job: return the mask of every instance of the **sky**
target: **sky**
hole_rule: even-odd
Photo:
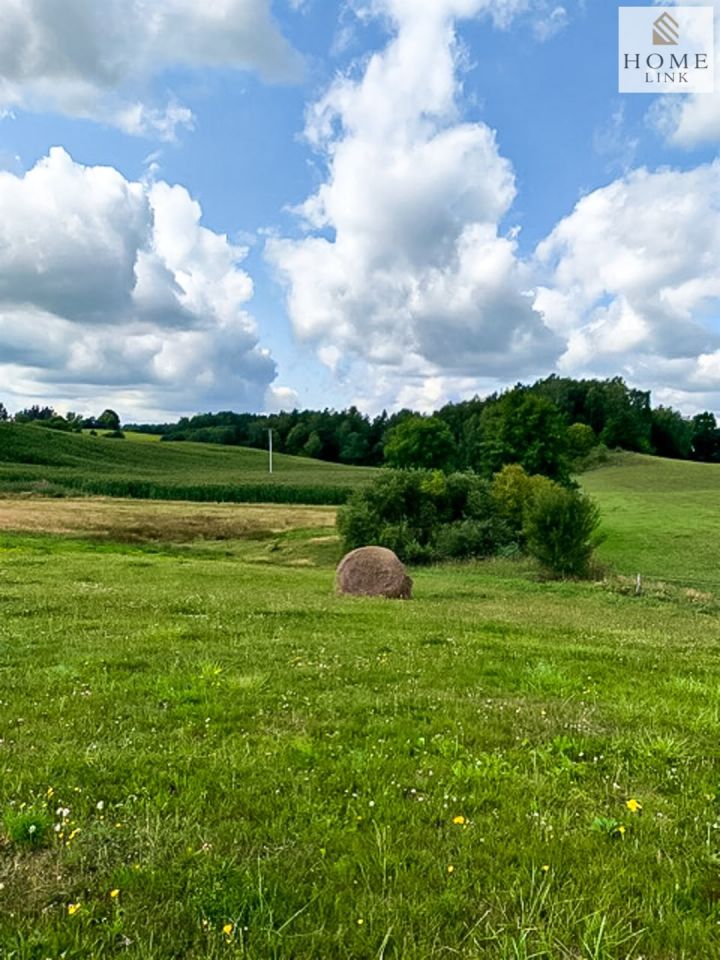
[[[549,375],[620,377],[687,414],[720,407],[720,94],[650,96],[617,93],[617,5],[602,0],[149,0],[3,0],[0,4],[0,399],[11,412],[34,402],[90,415],[110,406],[126,421],[151,422],[209,410],[267,411],[356,405],[370,414],[406,406],[423,410]]]

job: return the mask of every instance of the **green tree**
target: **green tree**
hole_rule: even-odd
[[[389,431],[386,441],[384,451],[385,460],[389,466],[401,469],[436,469],[448,472],[453,468],[457,453],[455,441],[449,427],[445,421],[436,416],[428,417],[415,415],[404,420]]]
[[[534,394],[523,388],[516,388],[485,409],[482,415],[482,440],[480,446],[480,463],[472,465],[488,476],[499,471],[505,464],[514,463],[520,464],[529,474],[541,474],[564,482],[569,476],[569,465],[567,427],[561,414],[552,401]]]
[[[574,460],[579,460],[587,456],[597,443],[597,439],[593,430],[587,424],[576,422],[571,425],[567,431],[569,456]]]
[[[695,416],[692,420],[692,455],[694,459],[709,462],[720,462],[720,434],[714,414],[706,411]]]
[[[318,458],[322,452],[323,444],[318,432],[313,431],[310,435],[302,450],[303,455],[312,458]]]
[[[101,415],[97,419],[97,424],[100,428],[112,431],[120,431],[120,419],[117,413],[111,409],[105,409]]]
[[[0,403],[0,422],[7,422],[9,418],[8,412],[4,404]]]
[[[681,459],[687,459],[690,455],[693,445],[693,425],[678,412],[670,408],[660,406],[651,412],[651,442],[655,453],[660,456]]]

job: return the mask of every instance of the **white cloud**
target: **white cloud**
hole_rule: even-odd
[[[360,80],[342,75],[308,113],[306,135],[327,162],[327,180],[299,209],[307,231],[301,240],[271,239],[266,253],[287,288],[289,314],[298,337],[317,342],[321,358],[338,370],[340,356],[368,364],[376,377],[386,376],[392,367],[395,380],[524,375],[547,367],[558,353],[558,344],[533,308],[525,268],[519,263],[514,231],[505,236],[499,228],[516,195],[512,165],[500,155],[494,132],[484,124],[459,120],[457,67],[458,49],[452,18],[487,14],[501,25],[530,5],[522,0],[490,3],[486,0],[385,0],[371,4],[371,12],[388,14],[395,23],[396,35],[385,50],[371,57]]]
[[[635,383],[653,387],[659,384],[679,392],[716,392],[715,407],[720,406],[720,198],[720,161],[685,172],[637,170],[580,200],[573,212],[559,223],[537,250],[538,272],[544,278],[534,303],[551,329],[567,340],[567,348],[559,367],[569,373],[624,374]]]
[[[205,407],[259,408],[274,401],[275,364],[268,351],[259,346],[255,322],[244,308],[254,291],[250,277],[239,266],[247,251],[201,225],[201,209],[182,186],[128,181],[114,168],[80,166],[62,148],[55,148],[23,177],[0,171],[0,335],[0,369],[6,389],[20,397],[41,396],[75,407],[106,402],[109,394],[126,404],[124,415],[143,415],[147,410],[190,411]]]
[[[172,141],[179,127],[192,125],[192,112],[172,100],[167,105],[152,105],[137,96],[153,77],[172,67],[217,67],[256,70],[269,80],[288,80],[298,75],[301,60],[281,35],[270,14],[270,0],[212,0],[204,3],[192,0],[105,0],[101,3],[75,0],[5,0],[0,4],[0,109],[54,110],[72,116],[92,118],[134,133]]]
[[[720,141],[720,79],[717,74],[720,69],[720,29],[716,14],[715,39],[716,82],[714,93],[695,94],[686,96],[676,94],[659,97],[653,104],[648,115],[651,123],[670,143],[683,148],[691,148],[706,143],[715,143]],[[720,15],[720,0],[705,0],[704,6],[712,6]],[[656,4],[665,5],[662,0],[655,0]]]

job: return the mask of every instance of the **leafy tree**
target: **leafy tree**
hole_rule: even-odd
[[[41,421],[50,420],[58,416],[52,407],[42,407],[37,404],[16,413],[14,419],[18,423],[31,423],[34,421]]]
[[[473,466],[486,475],[492,475],[501,469],[505,464],[518,463],[530,474],[540,474],[563,481],[569,477],[569,466],[567,428],[562,416],[552,401],[534,394],[523,388],[516,388],[485,409],[482,415],[481,461]]]
[[[389,466],[401,469],[438,469],[448,472],[452,469],[456,456],[456,445],[451,431],[446,422],[438,417],[413,416],[404,420],[389,431],[384,450],[385,460]]]
[[[709,462],[720,462],[720,434],[714,414],[710,412],[705,412],[695,416],[692,420],[692,455],[694,459]]]
[[[571,425],[567,430],[568,448],[569,454],[573,461],[580,460],[588,455],[598,442],[593,429],[586,424],[577,422]]]
[[[7,422],[9,418],[8,412],[4,404],[0,403],[0,422]]]
[[[654,452],[660,456],[679,459],[687,459],[690,455],[693,445],[693,425],[678,412],[666,407],[660,406],[651,412],[651,441]]]
[[[319,457],[322,447],[322,442],[317,431],[313,431],[310,435],[302,450],[303,454],[308,457]]]
[[[532,477],[518,464],[508,464],[494,476],[491,483],[491,495],[495,509],[500,517],[505,521],[519,543],[524,541],[524,522],[527,509],[541,483],[553,484],[548,478]]]
[[[114,431],[120,431],[120,419],[117,413],[111,409],[105,409],[101,415],[97,419],[97,426],[103,429]]]

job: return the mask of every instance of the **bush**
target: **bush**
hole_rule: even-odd
[[[529,552],[538,559],[545,569],[554,575],[588,577],[593,548],[599,541],[597,530],[599,523],[599,509],[590,499],[578,491],[565,488],[553,483],[545,483],[537,486],[525,509],[523,530]]]
[[[338,527],[346,551],[371,544],[391,548],[405,562],[419,563],[454,557],[483,557],[492,555],[512,539],[508,526],[497,514],[493,504],[488,482],[472,474],[454,474],[446,476],[439,472],[421,471],[386,471],[367,487],[355,493],[338,515]]]

